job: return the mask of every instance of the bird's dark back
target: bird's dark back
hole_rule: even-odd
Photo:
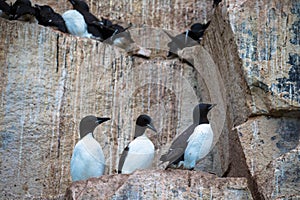
[[[7,16],[8,15],[10,14],[11,6],[6,2],[4,1],[6,0],[0,0],[0,11],[1,9],[3,13],[4,12]]]

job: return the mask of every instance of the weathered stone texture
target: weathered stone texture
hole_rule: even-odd
[[[228,1],[228,12],[232,29],[235,35],[235,40],[238,45],[239,55],[243,62],[244,73],[253,94],[252,97],[251,109],[253,114],[264,114],[273,113],[278,115],[287,114],[287,110],[295,110],[299,111],[300,99],[299,57],[300,47],[299,36],[300,2],[296,0],[278,1]],[[295,115],[294,111],[291,116]]]
[[[104,79],[110,81],[111,79],[105,77],[107,68],[111,69],[107,63],[112,63],[111,58],[118,57],[117,51],[108,46],[100,45],[95,41],[67,37],[63,34],[54,32],[50,28],[37,27],[36,25],[17,22],[8,22],[4,20],[1,24],[1,30],[6,30],[5,27],[11,28],[6,31],[1,31],[1,52],[4,52],[5,58],[1,59],[2,72],[1,81],[1,117],[1,172],[2,197],[23,196],[55,195],[63,193],[70,180],[69,173],[69,166],[72,150],[78,137],[78,124],[81,117],[88,114],[111,115],[109,101],[103,104],[98,102],[95,90],[110,93],[110,88],[103,90],[106,85]],[[106,55],[101,58],[92,52]],[[87,62],[94,60],[94,65]],[[103,84],[97,84],[100,79]],[[102,126],[105,131],[109,129]],[[88,73],[88,75],[81,74]]]
[[[138,45],[148,48],[152,51],[151,58],[147,59],[127,55],[123,50],[92,40],[79,38],[31,23],[0,19],[0,49],[1,83],[0,116],[1,199],[62,199],[66,189],[70,184],[69,166],[72,150],[78,140],[78,123],[83,116],[90,114],[112,117],[111,121],[99,126],[94,133],[103,148],[107,163],[106,176],[72,184],[68,189],[67,198],[78,197],[86,199],[92,195],[102,198],[120,199],[124,197],[173,199],[182,198],[213,198],[244,199],[295,199],[299,198],[299,121],[300,114],[299,87],[299,0],[283,1],[240,1],[228,0],[222,2],[216,9],[212,9],[212,1],[117,1],[96,1],[88,2],[94,14],[134,24],[131,33]],[[191,110],[200,101],[218,103],[209,116],[216,134],[214,148],[208,157],[196,166],[197,170],[213,172],[219,176],[246,177],[247,181],[242,178],[222,178],[198,172],[184,171],[159,171],[159,156],[166,151],[171,142],[192,121]],[[160,135],[148,132],[157,149],[152,171],[138,171],[130,175],[115,175],[120,153],[132,138],[135,119],[140,113],[148,113],[153,119]],[[194,68],[178,59],[166,60],[162,55],[166,54],[168,38],[159,28],[172,29],[174,35],[184,30],[194,22],[211,20],[211,24],[204,37],[201,46],[186,49],[179,53],[181,57],[193,62]],[[61,14],[72,6],[66,1],[61,3],[38,1],[33,3],[48,4]],[[104,193],[99,193],[104,186],[109,187]],[[176,179],[174,184],[169,182],[173,175]]]
[[[251,110],[251,116],[247,122],[241,124],[237,129],[249,172],[255,180],[258,190],[266,199],[287,198],[299,195],[299,189],[300,183],[299,178],[299,143],[300,131],[299,72],[299,54],[300,50],[299,35],[299,1],[227,1],[228,13],[229,18],[232,29],[235,36],[234,40],[238,47],[239,56],[241,59],[245,77],[251,92],[251,99],[248,103],[248,106]]]
[[[158,168],[158,158],[167,148],[173,138],[192,122],[192,108],[200,101],[221,101],[214,93],[215,88],[210,88],[213,82],[209,82],[203,74],[178,60],[166,60],[159,58],[154,58],[150,60],[134,57],[129,57],[120,50],[93,40],[77,38],[51,30],[53,29],[22,22],[12,22],[1,19],[1,34],[2,41],[1,46],[2,83],[1,88],[2,97],[1,102],[1,156],[3,172],[1,172],[3,189],[2,194],[3,198],[19,197],[56,196],[63,193],[70,182],[69,166],[72,150],[78,140],[78,125],[81,118],[86,115],[91,114],[112,117],[111,121],[98,127],[95,132],[96,139],[101,143],[107,160],[107,174],[115,173],[120,153],[132,138],[135,119],[140,113],[148,113],[153,119],[160,134],[156,136],[149,132],[149,135],[153,140],[157,149],[157,156],[153,165],[154,169]],[[208,164],[200,169],[220,174],[227,168],[215,162],[220,162],[222,155],[217,155],[202,162]],[[219,114],[225,111],[220,105],[211,112],[211,118],[215,118],[213,126],[217,131],[215,143],[221,132],[224,116]],[[209,61],[201,67],[207,68]]]
[[[237,128],[239,136],[251,174],[255,177],[260,188],[266,196],[268,198],[274,198],[283,195],[295,194],[299,193],[300,182],[299,181],[299,149],[300,125],[300,120],[292,118],[275,118],[262,116],[258,117],[252,118],[242,125]]]
[[[86,181],[74,182],[67,190],[66,195],[66,199],[92,199],[96,197],[98,199],[113,199],[117,200],[122,199],[213,199],[252,199],[251,194],[247,186],[247,182],[245,178],[218,178],[217,176],[201,172],[176,170],[144,170],[142,171],[137,171],[130,175],[103,176],[98,179],[91,179]],[[114,191],[114,195],[111,195],[111,191]],[[117,178],[118,182],[113,184]],[[110,186],[110,190],[106,188]]]

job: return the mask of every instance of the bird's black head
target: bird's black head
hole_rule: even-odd
[[[157,131],[154,126],[152,122],[151,116],[150,118],[148,115],[141,115],[137,118],[136,123],[135,138],[142,135],[145,132],[146,128],[149,128],[155,132],[157,132]]]
[[[1,0],[0,3],[0,10],[2,10],[2,12],[6,14],[8,16],[9,16],[11,9],[12,6],[10,5],[6,2],[4,1],[6,0]]]
[[[196,23],[192,25],[190,29],[192,32],[199,32],[204,30],[205,28],[206,27],[202,24],[200,23]]]
[[[35,7],[39,10],[46,13],[53,13],[54,11],[51,7],[47,5],[43,5],[41,6],[37,4],[35,4]]]
[[[147,124],[150,124],[152,120],[151,117],[150,117],[147,115],[141,115],[137,118],[136,123],[137,125],[142,126],[147,126]]]
[[[69,0],[70,2],[73,6],[73,8],[79,11],[84,11],[89,12],[89,7],[85,1],[81,0]]]
[[[43,20],[45,18],[49,18],[49,17],[53,12],[54,14],[54,11],[50,6],[46,5],[41,5],[43,6],[36,4],[35,5],[35,16],[36,16],[38,21]]]
[[[200,124],[209,123],[207,116],[209,111],[215,106],[217,105],[215,104],[209,104],[201,103],[196,106],[195,107],[193,111],[193,118],[194,124]]]
[[[85,117],[81,120],[79,127],[80,131],[80,137],[81,139],[88,134],[93,132],[98,125],[108,120],[110,120],[110,118],[101,118],[90,115]]]
[[[190,29],[190,38],[191,36],[194,40],[198,40],[203,37],[205,31],[208,27],[210,23],[210,20],[209,22],[205,24],[197,23],[193,24]]]
[[[11,7],[9,18],[11,20],[15,20],[21,17],[22,16],[30,15],[33,16],[35,15],[35,10],[31,5],[31,4],[30,0],[17,0]],[[22,20],[27,21],[31,20],[32,17],[26,18],[26,17]]]

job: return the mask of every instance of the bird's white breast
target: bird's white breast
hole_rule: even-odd
[[[80,140],[75,146],[72,157],[71,162],[71,171],[72,181],[83,180],[87,179],[91,177],[96,177],[100,176],[104,174],[105,164],[105,160],[103,152],[101,147],[99,143],[93,138],[92,133],[90,133]]]
[[[187,141],[188,143],[186,150],[185,148],[184,161],[184,166],[187,168],[193,168],[197,162],[198,161],[202,159],[210,152],[213,141],[213,132],[211,128],[210,124],[199,124],[194,130],[194,131]]]
[[[122,173],[132,173],[134,170],[139,169],[146,169],[151,168],[154,156],[155,150],[154,152],[154,147],[153,143],[145,136],[143,135],[138,137],[129,144],[129,151],[125,159],[125,161],[122,169]]]
[[[62,16],[64,20],[68,30],[70,34],[75,35],[81,37],[86,37],[90,38],[92,35],[88,33],[87,29],[87,25],[85,21],[83,16],[76,10],[69,10],[64,13],[63,14]]]

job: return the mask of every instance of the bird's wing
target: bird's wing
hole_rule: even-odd
[[[168,47],[171,49],[169,51],[173,53],[175,53],[180,49],[184,49],[186,47],[190,47],[194,46],[198,44],[198,42],[194,40],[194,39],[190,37],[190,32],[189,31],[189,36],[185,34],[187,33],[186,32],[179,34],[174,37],[171,35],[166,31],[163,31],[173,40],[168,43]]]
[[[88,25],[96,25],[94,23],[95,21],[99,21],[99,19],[91,13],[89,12],[83,11],[84,13],[83,14],[85,21]]]
[[[184,151],[184,148],[178,148],[172,149],[170,148],[167,154],[162,155],[160,159],[160,161],[167,162],[168,160],[170,164],[171,164],[183,155]]]
[[[184,153],[187,146],[187,141],[190,136],[193,132],[194,128],[195,130],[196,125],[193,124],[190,126],[174,140],[167,153],[161,156],[160,161],[165,162],[169,162],[168,166],[174,162],[181,157]]]
[[[122,169],[125,161],[126,156],[127,157],[129,150],[129,145],[127,146],[126,147],[123,151],[121,156],[119,160],[118,171],[118,173],[122,173]]]
[[[164,30],[164,31],[167,35],[172,41],[168,43],[168,45],[171,49],[171,45],[172,47],[175,46],[178,48],[182,48],[181,49],[183,48],[185,44],[184,45],[185,34],[183,33],[179,34],[175,36],[172,36],[171,34]]]
[[[51,21],[52,19],[52,24],[54,25],[58,25],[66,23],[64,21],[64,20],[60,14],[56,13],[52,13],[50,17]]]

